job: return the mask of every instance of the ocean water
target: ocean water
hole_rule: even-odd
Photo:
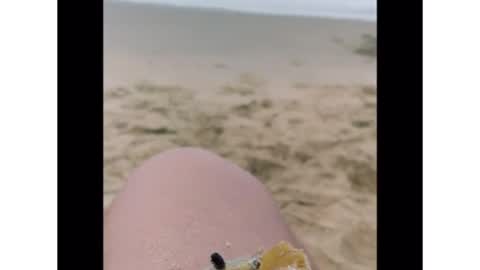
[[[334,18],[357,19],[371,21],[376,21],[376,0],[202,0],[121,0],[124,1],[142,3],[164,4],[189,7],[216,8],[237,11],[271,14],[327,17]]]

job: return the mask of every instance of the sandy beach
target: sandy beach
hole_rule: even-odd
[[[143,161],[164,150],[181,146],[199,146],[210,150],[234,162],[252,173],[268,187],[277,202],[286,221],[311,252],[314,260],[321,270],[346,269],[376,269],[376,63],[374,42],[377,24],[368,22],[301,17],[254,15],[228,11],[104,2],[104,208],[108,206],[125,182],[129,172]]]

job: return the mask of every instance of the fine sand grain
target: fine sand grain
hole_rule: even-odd
[[[376,269],[376,100],[375,69],[374,24],[356,22],[272,16],[258,16],[224,12],[164,7],[154,8],[138,5],[105,3],[105,10],[104,172],[104,207],[108,207],[115,195],[122,187],[131,170],[153,155],[165,150],[181,146],[199,146],[210,150],[236,163],[253,174],[268,187],[291,228],[306,245],[321,270],[342,269]],[[229,32],[225,25],[231,25],[235,31]],[[255,37],[255,41],[247,41],[245,37]]]

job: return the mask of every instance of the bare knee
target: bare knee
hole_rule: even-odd
[[[180,148],[164,152],[148,160],[134,172],[123,192],[115,200],[105,221],[105,258],[106,269],[161,269],[169,266],[163,261],[158,265],[152,265],[151,245],[159,246],[166,250],[174,250],[171,260],[177,262],[188,256],[191,260],[191,265],[181,265],[185,269],[199,269],[205,265],[205,259],[210,251],[218,251],[230,258],[248,254],[260,247],[269,247],[281,240],[295,241],[268,192],[254,177],[230,162],[208,151],[197,148]],[[226,241],[230,242],[232,247],[226,247]]]

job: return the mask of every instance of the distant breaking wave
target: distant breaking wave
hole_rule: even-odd
[[[287,15],[308,16],[323,17],[366,20],[371,21],[376,21],[376,0],[203,0],[205,1],[197,0],[120,0],[123,1],[138,3],[165,4],[186,7],[191,7],[212,8],[246,12],[280,15]]]

